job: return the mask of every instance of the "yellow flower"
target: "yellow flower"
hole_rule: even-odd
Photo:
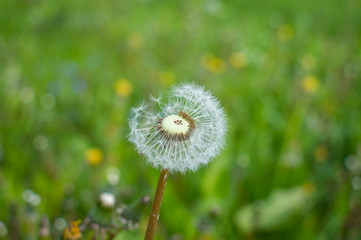
[[[277,31],[277,35],[280,40],[285,42],[290,40],[292,39],[294,34],[294,30],[292,26],[285,24],[287,25],[282,25]]]
[[[134,32],[135,33],[131,33],[127,38],[127,44],[130,48],[135,49],[136,49],[140,48],[143,44],[143,37],[140,33]]]
[[[165,71],[159,74],[159,79],[162,84],[166,86],[170,86],[175,81],[176,77],[174,73],[169,71]]]
[[[230,56],[229,61],[231,66],[237,69],[240,69],[247,65],[247,60],[246,56],[243,53],[239,52],[237,53],[235,53]]]
[[[91,148],[85,153],[86,161],[90,164],[94,166],[99,164],[102,160],[103,159],[103,155],[100,149],[96,148]]]
[[[81,220],[77,220],[79,221],[74,221],[70,223],[70,225],[66,228],[65,229],[63,233],[63,239],[66,240],[74,240],[81,239],[82,237],[82,235],[78,226],[81,222]]]
[[[118,80],[117,80],[115,84],[115,90],[117,94],[121,97],[128,97],[132,92],[132,86],[130,82],[126,79],[122,78]]]
[[[215,74],[219,74],[223,72],[225,69],[226,65],[224,61],[224,60],[221,59],[216,57],[212,54],[207,54],[202,57],[202,66],[206,69]]]
[[[318,146],[314,151],[313,154],[315,159],[319,162],[323,162],[327,160],[329,153],[328,154],[328,149],[324,146],[320,145],[322,146]]]
[[[302,80],[302,86],[305,91],[309,93],[313,93],[316,92],[319,86],[319,82],[318,78],[312,75],[311,75],[304,77]]]

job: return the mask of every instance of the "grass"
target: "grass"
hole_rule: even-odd
[[[48,217],[53,238],[59,238],[62,229],[56,223],[64,219],[68,222],[84,219],[91,208],[95,206],[100,193],[106,191],[115,193],[118,203],[130,204],[144,195],[153,195],[159,171],[148,166],[126,139],[128,132],[127,120],[129,109],[151,94],[156,95],[176,82],[191,81],[203,85],[221,100],[229,120],[227,147],[217,159],[197,173],[177,174],[170,176],[163,200],[157,239],[356,239],[360,235],[361,143],[361,97],[360,93],[361,27],[360,3],[356,1],[265,1],[257,2],[235,1],[67,1],[17,1],[3,0],[0,4],[0,192],[0,221],[5,224],[9,234],[2,239],[14,239],[14,231],[23,239],[38,239],[41,217]],[[139,239],[143,236],[150,207],[143,211],[138,230],[121,233],[117,239]],[[24,191],[29,188],[41,199],[40,203],[30,201]],[[100,151],[96,164],[85,154],[94,148]],[[112,185],[108,175],[119,173],[119,181]]]

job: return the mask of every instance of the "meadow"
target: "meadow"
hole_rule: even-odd
[[[244,239],[248,240],[309,239],[325,240],[336,239],[361,239],[361,2],[356,0],[254,1],[186,0],[182,1],[128,0],[122,1],[100,0],[89,1],[1,0],[0,8],[0,239],[63,239],[63,232],[70,224],[79,225],[83,239],[92,239],[99,226],[112,225],[106,220],[82,231],[83,226],[99,207],[99,195],[105,192],[114,194],[116,200],[114,212],[133,222],[120,226],[123,231],[108,231],[105,239],[143,239],[151,204],[160,171],[148,164],[127,139],[129,132],[128,120],[130,109],[149,97],[170,90],[174,84],[189,82],[203,86],[219,99],[227,116],[228,129],[225,148],[217,158],[196,172],[170,174],[166,187],[155,240],[223,240]]]

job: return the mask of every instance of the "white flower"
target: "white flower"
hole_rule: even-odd
[[[226,128],[226,120],[224,112],[220,106],[219,101],[202,87],[191,84],[183,84],[172,89],[167,101],[152,97],[159,109],[155,112],[148,111],[146,104],[142,104],[136,108],[132,108],[129,123],[131,131],[129,135],[129,140],[135,144],[139,152],[145,156],[148,163],[151,163],[154,167],[158,167],[172,171],[179,171],[183,173],[188,170],[195,171],[201,166],[207,164],[214,157],[218,154],[224,145]]]
[[[100,195],[100,203],[102,206],[102,207],[106,208],[110,208],[114,207],[115,202],[115,198],[113,194],[105,192]]]

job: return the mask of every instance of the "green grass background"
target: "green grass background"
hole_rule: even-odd
[[[116,1],[105,0],[89,1],[1,0],[0,5],[0,218],[8,232],[2,239],[16,239],[12,233],[17,231],[21,239],[38,239],[40,219],[45,215],[49,218],[53,238],[59,238],[60,232],[54,226],[55,219],[64,219],[68,222],[83,219],[96,202],[101,191],[109,191],[117,195],[117,201],[129,204],[145,194],[153,196],[159,171],[146,164],[126,138],[129,131],[127,121],[130,108],[150,95],[169,90],[171,83],[192,82],[202,85],[219,99],[227,115],[229,128],[226,148],[219,157],[196,173],[174,174],[169,178],[164,197],[156,239],[361,239],[361,192],[361,4],[358,0],[336,1],[221,1],[217,0],[175,1],[136,0]],[[139,230],[120,234],[117,239],[142,239],[150,207],[143,211]],[[85,153],[94,146],[103,152],[103,161],[95,167],[86,162]],[[133,88],[128,96],[120,96],[115,89],[116,81],[125,78]],[[30,189],[41,197],[41,203],[35,207],[27,204],[23,197],[25,189]],[[114,186],[107,182],[107,172],[112,166],[120,170],[120,182]],[[237,69],[229,59],[237,52],[246,60]],[[40,135],[46,138],[47,146],[40,150],[33,146]],[[311,78],[315,88],[307,89],[307,78]]]

